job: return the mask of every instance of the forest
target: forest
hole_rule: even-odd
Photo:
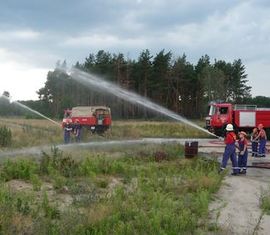
[[[242,103],[254,104],[265,107],[270,106],[270,97],[252,97],[245,66],[239,58],[231,62],[216,59],[211,63],[211,58],[207,55],[202,56],[195,65],[189,62],[185,53],[181,56],[177,57],[171,52],[161,51],[153,56],[148,49],[142,51],[137,59],[130,59],[125,57],[123,53],[115,54],[101,50],[95,54],[91,53],[86,57],[83,63],[78,62],[73,66],[83,71],[89,72],[109,81],[123,88],[134,92],[181,115],[190,118],[201,118],[205,116],[209,102],[214,101],[223,101],[241,104]],[[82,105],[86,106],[103,105],[110,106],[114,119],[138,119],[161,118],[162,117],[140,106],[126,102],[103,91],[92,88],[85,87],[71,78],[68,74],[64,72],[67,66],[66,61],[58,61],[54,70],[48,72],[45,84],[37,92],[40,100],[30,100],[21,102],[38,111],[53,118],[62,118],[64,109]],[[17,115],[21,112],[6,103],[7,101],[1,100],[2,107],[0,113],[1,115],[10,114]]]

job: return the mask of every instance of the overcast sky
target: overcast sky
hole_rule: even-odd
[[[79,0],[75,1],[67,0],[9,0],[0,2],[0,94],[5,90],[10,92],[14,99],[24,100],[29,99],[38,99],[36,91],[44,85],[48,71],[54,69],[57,60],[66,60],[69,65],[73,65],[76,61],[83,62],[89,53],[95,53],[101,49],[114,53],[123,52],[127,57],[136,59],[139,53],[144,49],[149,49],[154,55],[161,50],[171,51],[175,56],[186,54],[189,62],[196,64],[201,55],[208,54],[212,60],[219,59],[231,62],[235,59],[241,58],[245,66],[253,96],[259,95],[270,96],[270,81],[268,77],[270,73],[270,1],[264,0],[203,0]]]

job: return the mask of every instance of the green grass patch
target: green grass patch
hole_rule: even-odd
[[[268,214],[266,215],[270,215],[270,187],[268,190],[264,190],[261,195],[260,200],[260,206],[263,211],[263,213]]]

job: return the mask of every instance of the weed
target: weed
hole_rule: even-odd
[[[12,134],[10,129],[5,126],[1,126],[3,127],[0,127],[0,146],[2,147],[6,147],[11,145],[12,139]]]
[[[32,174],[30,178],[30,180],[33,185],[33,190],[36,191],[40,191],[42,183],[37,174]]]
[[[260,206],[265,214],[270,215],[270,187],[268,190],[264,190],[261,195],[260,200]]]
[[[42,207],[45,217],[47,217],[51,219],[59,219],[60,217],[60,211],[55,207],[50,205],[49,202],[48,197],[46,192],[44,192],[43,196]]]
[[[36,174],[38,170],[38,166],[36,162],[31,160],[21,159],[17,160],[13,160],[15,161],[9,160],[5,161],[3,165],[1,174],[1,178],[7,181],[13,179],[19,179],[30,180],[33,174]]]
[[[45,152],[42,153],[42,155],[40,165],[40,169],[41,173],[45,174],[49,174],[50,172],[50,168],[52,168],[56,170],[62,175],[65,177],[72,177],[78,174],[79,168],[79,167],[78,163],[73,160],[71,156],[67,155],[68,156],[64,156],[63,152],[61,151],[56,147],[52,147],[51,150],[51,155],[49,155]]]
[[[30,208],[29,203],[28,201],[24,201],[20,198],[17,198],[16,207],[18,212],[23,213],[21,214],[26,215],[30,213]]]
[[[107,188],[108,184],[109,184],[108,179],[104,179],[106,178],[102,179],[96,179],[96,181],[95,182],[98,187],[103,188]]]

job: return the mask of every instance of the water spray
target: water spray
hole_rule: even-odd
[[[56,125],[61,127],[61,124],[53,120],[37,111],[32,109],[29,107],[17,101],[11,101],[13,100],[9,97],[5,95],[0,96],[4,98],[7,100],[11,103],[13,103],[31,112],[36,114],[41,117],[42,117],[55,124],[56,124]]]
[[[188,139],[178,138],[141,138],[143,139],[125,140],[121,140],[103,141],[99,141],[80,143],[63,144],[57,145],[55,147],[60,149],[61,150],[69,150],[78,148],[80,149],[85,148],[90,149],[88,148],[93,148],[102,147],[102,149],[117,146],[131,146],[143,144],[175,144],[173,143],[185,145],[184,144],[187,140]],[[42,146],[38,146],[7,151],[0,151],[0,157],[14,157],[24,155],[34,155],[38,156],[38,155],[42,154],[42,152],[50,151],[52,146],[46,145]],[[200,140],[201,142],[206,143],[212,139],[197,139],[196,141]],[[194,141],[194,139],[191,140]]]
[[[114,84],[104,80],[97,76],[89,73],[87,73],[75,68],[72,68],[69,74],[71,78],[84,85],[90,87],[94,86],[98,89],[103,90],[124,100],[134,104],[138,104],[151,110],[160,113],[173,119],[182,122],[199,130],[215,137],[219,138],[218,136],[190,121],[178,114],[166,108],[151,101],[150,100],[135,93],[124,89]],[[62,71],[65,72],[67,71]]]

